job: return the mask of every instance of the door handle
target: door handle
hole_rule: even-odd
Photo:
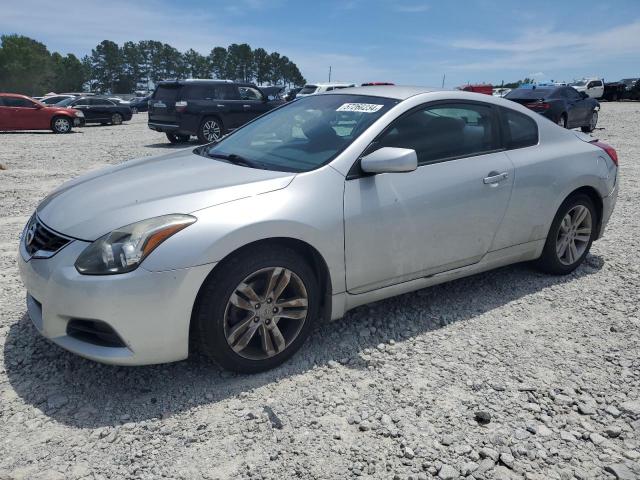
[[[251,105],[248,105],[247,104],[243,105],[243,108],[246,109],[250,109],[251,107]]]
[[[507,179],[509,175],[508,172],[496,173],[498,172],[490,172],[488,176],[483,179],[483,183],[486,184],[495,184]]]

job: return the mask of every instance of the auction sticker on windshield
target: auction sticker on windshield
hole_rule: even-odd
[[[374,113],[380,110],[384,105],[377,104],[359,103],[345,103],[336,110],[340,112],[353,112],[370,113]]]

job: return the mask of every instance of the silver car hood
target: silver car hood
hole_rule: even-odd
[[[191,149],[164,155],[134,160],[84,175],[65,183],[43,200],[37,209],[38,217],[49,227],[67,236],[92,241],[117,228],[145,219],[172,213],[189,213],[208,207],[284,188],[295,178],[293,173],[262,170],[239,166],[194,154]]]

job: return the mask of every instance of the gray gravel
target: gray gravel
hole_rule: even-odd
[[[107,163],[168,151],[164,136],[147,130],[144,114],[120,127],[88,127],[66,136],[43,133],[0,134],[0,213],[0,479],[104,479],[108,478],[259,479],[391,478],[396,479],[640,479],[640,261],[640,184],[640,103],[603,104],[597,135],[619,149],[622,171],[620,199],[605,238],[595,244],[585,264],[569,277],[544,276],[525,265],[513,266],[359,308],[342,320],[319,328],[293,360],[273,371],[253,376],[228,374],[199,357],[170,365],[132,368],[103,366],[67,353],[39,337],[25,315],[24,293],[15,264],[17,236],[42,195],[64,180]]]

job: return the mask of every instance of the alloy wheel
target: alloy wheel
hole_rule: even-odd
[[[56,131],[60,132],[61,133],[66,133],[70,131],[71,129],[71,124],[69,120],[64,118],[59,118],[55,120],[54,124]]]
[[[591,239],[592,231],[592,218],[590,210],[585,205],[577,205],[568,211],[561,222],[556,241],[556,253],[560,262],[565,265],[572,265],[580,259],[586,250]]]
[[[282,267],[262,268],[246,277],[235,289],[228,300],[224,316],[224,332],[227,343],[236,354],[251,360],[261,360],[270,358],[284,351],[296,339],[307,319],[308,307],[308,294],[303,282],[297,274],[290,270]]]
[[[214,120],[207,120],[204,124],[202,128],[203,135],[207,141],[211,142],[215,141],[219,139],[221,135],[221,129],[219,124]]]
[[[598,117],[598,113],[594,111],[592,114],[590,121],[590,125],[589,126],[591,131],[595,130],[595,129],[597,125]]]
[[[120,125],[122,122],[122,117],[120,114],[116,113],[112,115],[112,124],[115,125]]]
[[[566,119],[567,118],[563,115],[562,114],[557,123],[557,124],[562,127],[565,128],[567,123]]]

